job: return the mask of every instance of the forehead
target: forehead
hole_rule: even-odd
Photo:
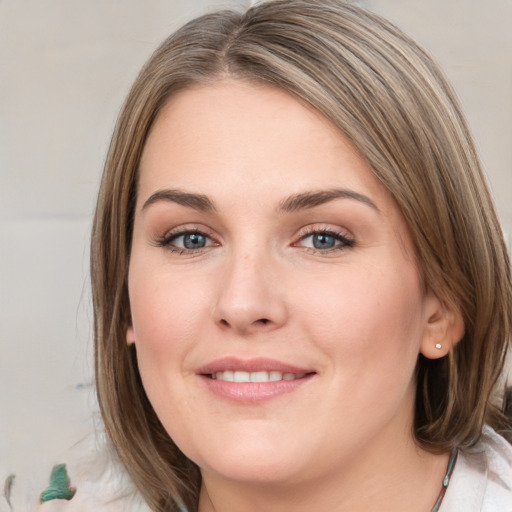
[[[327,119],[311,107],[300,102],[293,96],[277,88],[235,80],[227,80],[207,85],[195,85],[173,96],[157,117],[145,145],[140,166],[139,192],[143,195],[158,186],[178,186],[220,190],[227,183],[243,187],[248,193],[248,187],[284,185],[288,193],[299,193],[301,187],[325,188],[331,181],[333,185],[360,186],[382,195],[383,190],[366,162],[342,133]]]

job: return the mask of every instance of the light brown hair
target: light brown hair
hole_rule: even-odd
[[[181,453],[162,427],[145,394],[138,372],[135,349],[127,346],[125,337],[130,318],[127,279],[139,160],[154,119],[172,95],[194,83],[207,83],[227,77],[259,82],[283,89],[322,113],[348,137],[395,200],[408,224],[425,285],[463,316],[465,337],[441,360],[429,360],[420,355],[417,367],[418,386],[414,432],[417,442],[427,450],[442,451],[477,442],[486,421],[498,428],[504,427],[495,396],[510,341],[512,310],[510,267],[498,220],[467,126],[451,88],[429,56],[397,28],[376,15],[342,1],[278,0],[257,5],[244,13],[223,10],[194,20],[169,37],[157,50],[139,74],[122,109],[113,136],[100,189],[92,236],[91,272],[95,321],[95,357],[97,392],[106,429],[124,465],[153,510],[196,509],[200,479],[198,468]]]

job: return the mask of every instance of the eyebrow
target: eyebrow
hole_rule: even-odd
[[[346,189],[330,189],[328,190],[324,190],[300,193],[292,196],[286,199],[280,203],[279,210],[286,213],[309,209],[326,203],[336,199],[352,199],[360,202],[370,207],[380,213],[380,211],[376,204],[368,197],[364,195],[354,191]]]
[[[379,207],[368,197],[355,191],[345,189],[328,189],[330,190],[311,191],[299,193],[291,196],[281,201],[278,207],[278,211],[289,213],[309,209],[337,199],[350,199],[358,201],[370,207],[380,213]],[[186,192],[181,190],[173,189],[163,189],[155,192],[147,199],[142,207],[142,211],[155,203],[162,201],[168,201],[203,212],[216,212],[215,204],[206,195]]]
[[[166,201],[173,202],[186,207],[205,212],[211,212],[215,211],[215,207],[212,201],[205,195],[185,192],[180,190],[172,189],[163,189],[154,193],[147,199],[142,207],[143,210],[155,203],[162,201]]]

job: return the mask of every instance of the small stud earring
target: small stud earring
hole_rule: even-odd
[[[436,343],[435,348],[439,350],[443,347],[442,346],[441,343]]]

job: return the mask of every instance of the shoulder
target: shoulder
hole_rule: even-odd
[[[508,442],[489,427],[485,427],[481,440],[473,447],[459,451],[458,458],[440,512],[512,512],[512,447]]]
[[[111,512],[150,512],[149,508],[136,490],[125,471],[110,450],[103,436],[91,436],[78,444],[57,462],[52,472],[52,465],[28,475],[10,475],[2,471],[0,486],[4,487],[4,492],[0,494],[0,512],[82,512],[86,511]],[[47,501],[41,502],[41,494],[44,490]]]

